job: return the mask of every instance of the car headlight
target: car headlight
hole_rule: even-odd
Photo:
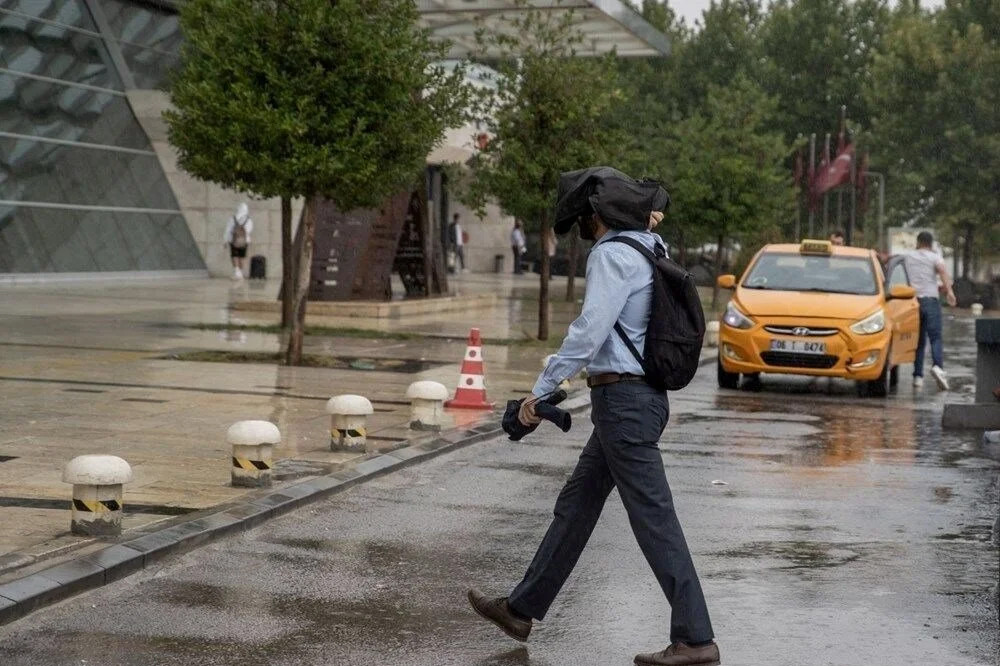
[[[726,306],[726,311],[723,317],[723,322],[728,326],[739,329],[748,329],[754,326],[754,321],[745,315],[731,302]]]
[[[885,327],[885,311],[881,309],[851,325],[850,328],[853,332],[863,335],[871,335],[882,331]]]

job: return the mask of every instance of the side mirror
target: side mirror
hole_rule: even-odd
[[[902,300],[911,299],[916,296],[916,290],[911,286],[899,284],[891,287],[889,291],[889,299],[898,299]]]
[[[734,275],[728,274],[730,275],[721,275],[717,277],[716,283],[719,288],[726,289],[732,289],[735,287],[736,279]]]

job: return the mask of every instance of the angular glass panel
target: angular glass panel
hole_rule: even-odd
[[[20,72],[118,90],[124,89],[111,63],[110,57],[102,40],[98,37],[13,14],[0,13],[0,43],[4,44],[0,52],[0,67]]]
[[[100,0],[113,34],[118,40],[136,45],[155,48],[168,53],[178,53],[182,39],[178,15],[174,12],[132,2],[124,2],[120,0]]]
[[[84,0],[0,0],[0,10],[7,10],[21,13],[66,25],[93,31],[97,30],[90,14],[84,4]]]
[[[149,150],[149,140],[136,120],[124,96],[27,78],[0,72],[0,131],[36,136]]]
[[[0,273],[73,272],[154,270],[203,270],[205,266],[184,219],[180,215],[131,213],[16,207],[0,207]]]
[[[133,75],[137,87],[141,89],[158,89],[167,90],[170,72],[179,65],[180,58],[178,54],[165,52],[126,44],[122,44],[121,49],[127,65]]]
[[[81,205],[169,209],[178,209],[176,201],[155,154],[145,154],[113,151],[29,140],[0,137],[0,172],[5,176],[0,183],[0,199]]]

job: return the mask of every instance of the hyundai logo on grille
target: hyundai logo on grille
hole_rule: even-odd
[[[806,327],[796,327],[792,329],[793,335],[798,336],[806,336],[810,334],[810,329]]]

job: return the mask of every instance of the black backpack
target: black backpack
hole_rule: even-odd
[[[621,235],[607,240],[626,244],[638,251],[653,265],[653,273],[650,317],[647,327],[643,355],[640,354],[618,322],[614,328],[643,368],[646,382],[658,390],[678,390],[684,388],[694,376],[698,368],[705,330],[705,323],[703,309],[691,274],[667,257],[662,247],[657,244],[655,253],[636,240]]]

